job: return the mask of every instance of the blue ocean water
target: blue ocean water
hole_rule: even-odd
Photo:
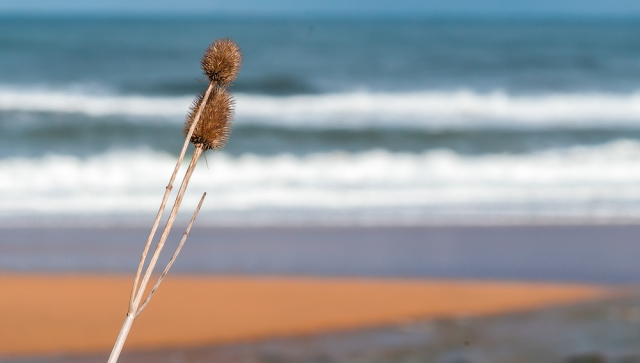
[[[212,223],[427,223],[476,221],[597,220],[635,220],[640,217],[640,27],[640,22],[571,21],[355,20],[277,20],[180,18],[4,18],[0,19],[0,216],[5,219],[38,216],[121,216],[153,214],[182,143],[181,127],[191,99],[207,85],[198,64],[203,51],[215,38],[230,37],[240,45],[245,56],[242,71],[232,90],[236,99],[236,117],[230,141],[223,152],[210,153],[194,177],[186,202],[195,204],[200,191],[211,193],[202,213]]]

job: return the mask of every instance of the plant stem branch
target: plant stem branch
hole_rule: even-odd
[[[161,218],[165,210],[169,195],[172,189],[176,177],[185,155],[193,133],[209,96],[213,89],[213,83],[209,83],[208,87],[202,100],[204,100],[198,109],[191,126],[187,134],[178,160],[164,194],[159,210],[141,256],[131,293],[129,302],[128,313],[132,315],[135,310],[134,303],[135,296],[139,289],[138,284],[147,255],[152,241],[154,237]]]
[[[190,232],[190,230],[200,210],[206,195],[204,192],[197,207],[194,212],[185,232],[177,248],[168,264],[165,268],[162,274],[140,308],[134,313],[128,313],[113,348],[109,358],[108,363],[116,363],[124,345],[133,322],[146,306],[168,272],[182,248]]]
[[[201,207],[205,198],[206,193],[204,193],[187,227],[179,244],[163,272],[151,290],[149,294],[145,300],[136,312],[135,314],[136,318],[144,309],[149,302],[152,297],[167,274],[169,270],[175,261],[183,246],[186,240],[190,233],[190,230]]]
[[[171,230],[188,184],[199,158],[203,151],[203,147],[196,147],[193,154],[192,159],[188,167],[168,219],[162,234],[159,240],[153,255],[146,270],[137,292],[136,296],[133,303],[133,311],[136,311],[138,307],[147,284],[159,257],[161,251]]]

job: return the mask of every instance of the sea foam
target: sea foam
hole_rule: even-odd
[[[141,95],[127,95],[99,94],[74,90],[55,90],[44,88],[24,88],[0,87],[0,111],[34,112],[53,113],[65,113],[84,114],[90,116],[106,116],[113,115],[155,117],[159,116],[170,117],[185,114],[192,97],[152,97]]]
[[[265,124],[288,127],[337,128],[401,127],[423,129],[478,128],[490,127],[509,128],[529,127],[536,128],[561,127],[640,127],[640,91],[628,93],[551,93],[532,95],[516,95],[498,91],[484,93],[470,90],[444,91],[430,91],[390,93],[362,92],[284,96],[274,96],[250,94],[236,94],[237,104],[237,122],[243,124]],[[26,89],[5,86],[0,88],[0,111],[64,113],[76,113],[91,116],[121,115],[182,122],[191,100],[192,96],[151,96],[139,95],[95,94],[70,90],[54,90],[43,88]]]
[[[640,141],[619,140],[608,144],[548,150],[529,154],[491,154],[475,156],[462,155],[446,150],[433,150],[419,154],[399,153],[377,150],[359,153],[323,153],[300,156],[284,154],[272,156],[243,155],[236,157],[214,152],[200,163],[194,175],[185,202],[194,206],[203,191],[210,193],[202,213],[231,213],[243,221],[259,212],[281,221],[292,215],[330,216],[337,213],[346,219],[381,213],[395,219],[422,218],[429,215],[454,216],[471,215],[489,217],[507,214],[523,216],[634,217],[640,215]],[[13,158],[0,161],[0,215],[29,215],[154,213],[175,161],[173,156],[146,150],[114,151],[86,158],[52,155],[40,158]]]

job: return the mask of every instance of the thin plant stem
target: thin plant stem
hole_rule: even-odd
[[[186,172],[175,201],[166,224],[161,236],[138,289],[133,305],[133,311],[137,310],[143,294],[152,272],[156,264],[161,251],[171,230],[188,184],[199,158],[203,151],[202,147],[199,146],[195,148],[192,159]]]
[[[119,357],[133,322],[135,319],[141,312],[149,301],[154,292],[155,292],[166,275],[168,273],[169,269],[175,260],[186,240],[189,234],[191,228],[203,203],[206,193],[204,193],[195,211],[194,212],[185,232],[182,239],[171,260],[149,295],[141,307],[134,313],[127,313],[126,318],[108,360],[108,363],[116,363]]]
[[[180,242],[170,260],[162,273],[148,295],[145,300],[141,305],[136,312],[135,316],[137,317],[144,309],[149,302],[152,297],[167,274],[175,261],[183,246],[186,240],[190,233],[190,230],[201,207],[205,198],[206,193],[204,193],[186,229]]]
[[[125,342],[129,332],[132,324],[135,318],[135,314],[127,313],[126,318],[110,355],[107,363],[116,363],[122,350],[124,343]]]
[[[138,284],[147,255],[152,241],[154,237],[161,218],[164,212],[168,198],[173,187],[174,182],[187,150],[192,135],[203,111],[206,102],[202,102],[195,115],[191,126],[187,134],[178,160],[174,169],[173,173],[167,186],[158,212],[152,228],[143,250],[134,281],[129,301],[128,313],[133,313],[135,310],[134,303],[134,299],[138,289]],[[203,100],[207,100],[213,89],[213,83],[210,82],[203,98]]]

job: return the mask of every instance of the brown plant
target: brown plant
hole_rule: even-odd
[[[222,39],[214,42],[206,52],[201,62],[204,71],[211,79],[206,91],[198,95],[190,108],[184,128],[185,140],[178,160],[166,189],[158,212],[142,253],[130,296],[128,311],[125,320],[107,363],[116,363],[134,320],[145,308],[163,280],[177,257],[189,234],[192,225],[203,203],[206,193],[204,193],[188,225],[186,232],[158,280],[143,301],[143,296],[152,273],[174,223],[185,192],[198,160],[202,153],[210,149],[221,149],[225,144],[229,136],[234,103],[226,88],[236,77],[240,67],[241,57],[239,47],[230,39]],[[164,212],[168,198],[190,142],[194,144],[195,149],[165,226],[143,276],[142,271],[160,220]]]
[[[214,86],[212,91],[205,104],[200,117],[200,121],[196,126],[190,140],[196,146],[202,145],[204,151],[211,149],[220,149],[224,147],[229,136],[231,130],[234,102],[230,94],[222,87]],[[197,95],[187,116],[183,131],[186,137],[192,125],[198,110],[199,110],[204,98],[204,92]]]
[[[242,55],[240,49],[236,43],[229,39],[216,39],[210,46],[204,54],[201,64],[203,70],[212,83],[218,84],[222,86],[229,86],[236,78],[240,68],[242,60]]]

